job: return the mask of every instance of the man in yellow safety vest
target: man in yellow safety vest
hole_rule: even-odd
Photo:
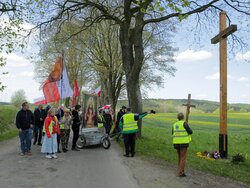
[[[121,128],[124,140],[125,149],[125,153],[124,155],[125,157],[129,157],[129,152],[133,158],[135,155],[135,144],[136,134],[138,131],[137,121],[147,115],[147,112],[139,114],[131,112],[131,108],[127,108],[127,110],[126,114],[123,115],[120,120],[120,124],[119,124]]]
[[[186,161],[187,149],[191,140],[191,137],[192,131],[187,122],[184,121],[184,117],[183,113],[178,113],[177,117],[178,121],[174,123],[172,128],[173,142],[174,147],[177,151],[178,157],[178,176],[181,177],[185,177],[186,175],[184,172],[185,165]]]

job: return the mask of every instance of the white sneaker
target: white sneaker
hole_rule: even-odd
[[[51,157],[57,159],[57,158],[56,154],[52,154]]]
[[[52,156],[50,155],[46,155],[46,158],[51,159],[52,159]]]

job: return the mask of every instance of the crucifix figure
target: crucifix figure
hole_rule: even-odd
[[[190,102],[191,104],[191,94],[188,94],[188,99],[187,104],[184,104],[182,105],[187,107],[186,112],[185,120],[188,124],[189,115],[191,106],[192,107],[196,108],[195,107],[195,105],[191,105]]]
[[[231,25],[228,27],[226,27],[226,12],[222,11],[221,13],[220,11],[220,33],[213,38],[211,39],[211,43],[214,44],[220,42],[220,122],[219,143],[219,150],[220,154],[223,158],[227,158],[228,154],[228,148],[227,127],[227,36],[228,36],[237,30],[237,25]]]

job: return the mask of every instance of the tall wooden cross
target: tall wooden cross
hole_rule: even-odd
[[[237,31],[237,25],[231,25],[228,27],[226,27],[226,12],[222,11],[221,13],[220,11],[220,33],[213,38],[211,39],[211,43],[214,44],[220,42],[220,122],[219,143],[219,151],[221,155],[223,158],[227,158],[228,154],[228,148],[227,127],[227,36],[228,36],[234,32]]]
[[[195,107],[195,105],[191,105],[191,94],[188,94],[188,99],[187,104],[182,104],[182,105],[187,107],[186,112],[185,120],[188,124],[189,115],[191,106],[192,107]]]

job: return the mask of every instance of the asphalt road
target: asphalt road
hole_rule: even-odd
[[[40,153],[41,146],[32,146],[32,156],[19,156],[19,140],[17,138],[0,143],[0,187],[3,188],[79,188],[139,188],[138,184],[128,166],[124,164],[124,157],[122,156],[123,152],[117,152],[117,147],[114,142],[110,149],[106,150],[101,147],[94,147],[83,149],[79,152],[75,151],[70,151],[66,153],[58,154],[58,159],[46,159],[44,154]]]

